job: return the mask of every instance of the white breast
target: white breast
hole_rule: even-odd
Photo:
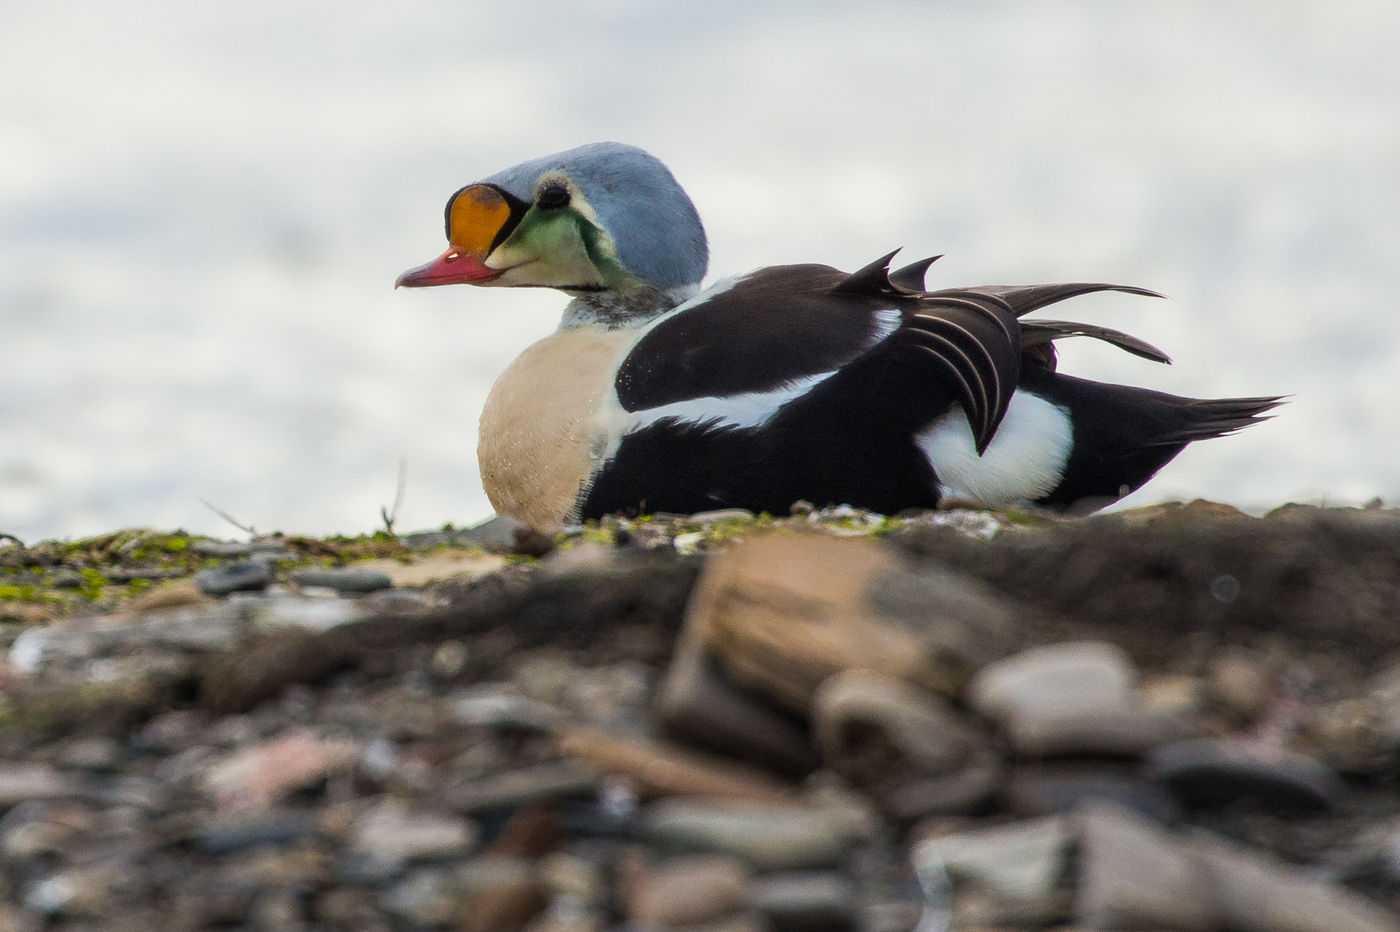
[[[978,457],[971,428],[961,408],[955,407],[917,435],[916,440],[937,475],[942,495],[992,504],[1034,500],[1050,492],[1062,478],[1072,443],[1072,430],[1067,411],[1027,391],[1013,394],[1007,412],[987,450]]]

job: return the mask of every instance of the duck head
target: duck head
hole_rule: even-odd
[[[702,223],[689,197],[659,160],[637,147],[603,141],[518,165],[458,190],[448,201],[445,212],[448,248],[440,257],[400,275],[395,286],[417,287],[462,283],[485,286],[552,287],[581,298],[652,291],[680,294],[699,285],[708,264],[708,249]]]

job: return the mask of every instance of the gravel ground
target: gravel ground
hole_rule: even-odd
[[[495,522],[467,531],[332,540],[274,537],[234,543],[138,530],[77,542],[0,542],[0,617],[8,650],[0,671],[0,929],[652,929],[762,930],[1119,929],[1373,930],[1400,928],[1400,512],[1287,506],[1259,519],[1205,502],[1081,518],[955,509],[888,518],[847,509],[805,510],[779,520],[736,513],[609,522],[549,539]]]

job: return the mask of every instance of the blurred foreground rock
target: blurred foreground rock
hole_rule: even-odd
[[[0,665],[0,929],[674,929],[792,930],[1097,929],[1379,930],[1400,928],[1400,518],[1395,511],[1287,507],[1260,519],[1201,502],[1071,520],[1011,512],[944,511],[888,519],[841,507],[776,520],[737,513],[610,522],[550,539],[509,527],[342,541],[277,538],[230,544],[136,530],[76,544],[0,545],[8,662]]]

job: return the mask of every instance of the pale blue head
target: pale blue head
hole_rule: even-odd
[[[553,287],[570,292],[628,291],[644,284],[665,291],[699,284],[708,266],[708,250],[704,229],[694,205],[663,163],[639,147],[601,141],[517,165],[455,192],[445,211],[449,249],[438,260],[401,275],[399,285],[430,285],[464,282],[482,285]]]

